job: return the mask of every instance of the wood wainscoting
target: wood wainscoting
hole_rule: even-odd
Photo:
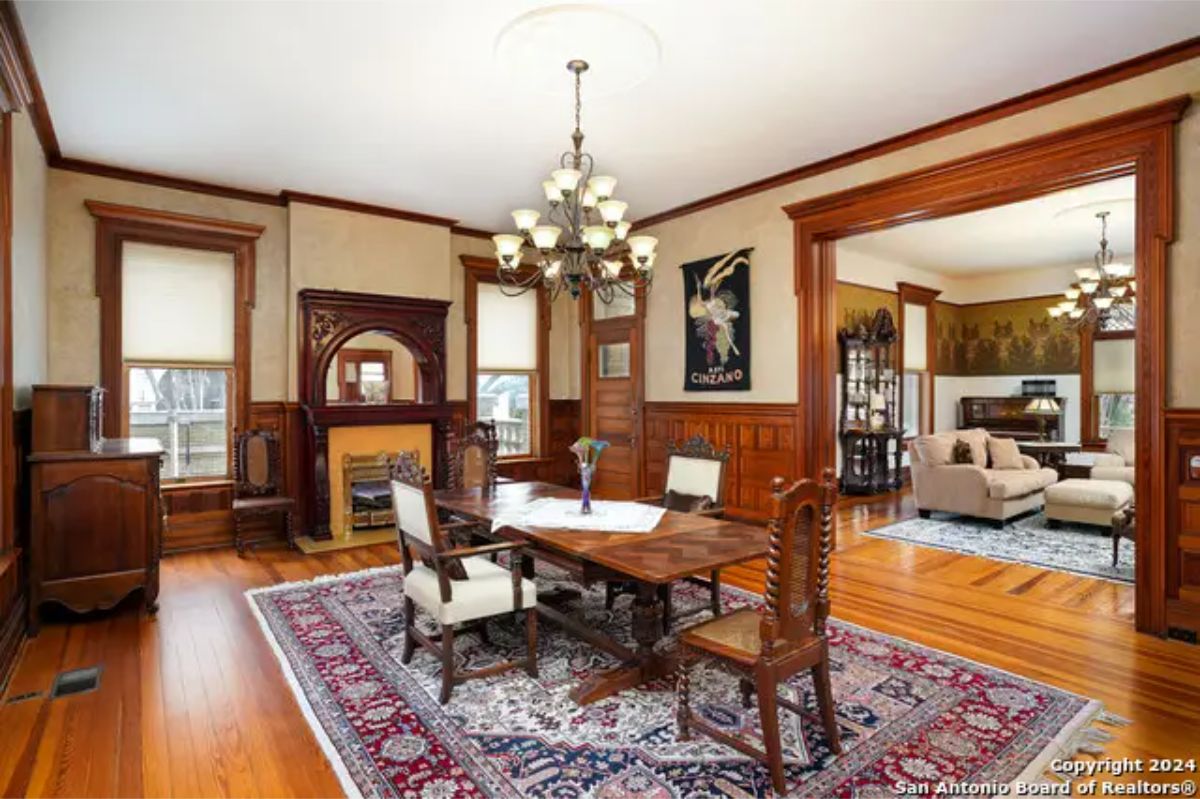
[[[12,412],[12,434],[10,451],[3,454],[12,466],[11,485],[1,486],[4,493],[1,501],[10,510],[12,538],[0,541],[0,693],[7,684],[26,636],[26,610],[28,598],[28,573],[25,555],[29,539],[29,468],[26,460],[30,447],[32,414],[29,408]]]
[[[1166,472],[1168,505],[1166,531],[1166,605],[1168,630],[1183,630],[1195,635],[1200,632],[1200,409],[1174,409],[1166,412],[1167,467]],[[1139,522],[1139,535],[1146,535]]]
[[[644,407],[645,429],[645,486],[649,495],[664,489],[666,474],[666,445],[668,441],[680,441],[699,433],[717,446],[729,446],[731,454],[727,475],[726,507],[728,516],[749,521],[766,521],[770,513],[771,480],[776,476],[795,477],[795,453],[798,447],[799,424],[796,404],[676,402],[645,402]]]
[[[227,480],[207,483],[167,485],[163,487],[164,511],[168,519],[163,532],[163,547],[165,553],[199,549],[232,546],[234,536],[232,514],[233,484]],[[293,402],[272,401],[251,403],[248,428],[269,430],[276,433],[280,443],[281,460],[283,464],[285,493],[296,498],[302,484],[300,477],[303,421],[299,404]],[[281,519],[264,518],[247,523],[247,527],[257,536],[257,526],[276,528],[280,542],[285,539]],[[297,529],[303,529],[304,518],[296,518]]]

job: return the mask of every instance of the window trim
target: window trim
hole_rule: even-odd
[[[236,384],[235,376],[236,370],[232,363],[219,363],[169,362],[133,360],[123,362],[123,372],[122,383],[124,390],[129,387],[130,372],[132,368],[197,369],[212,370],[222,370],[226,372],[226,469],[223,475],[200,475],[189,477],[162,477],[162,486],[207,484],[231,484],[233,480],[233,454],[235,434],[231,410],[233,403],[229,401]],[[120,406],[121,430],[126,433],[129,429],[129,406],[127,401]]]
[[[251,395],[251,313],[255,304],[255,267],[256,243],[266,228],[259,225],[86,200],[85,205],[96,221],[95,293],[100,300],[100,347],[101,385],[107,392],[106,402],[111,407],[125,408],[126,404],[124,361],[122,354],[121,282],[123,245],[125,241],[232,253],[235,271],[234,390],[230,404],[230,430],[241,430],[249,423]],[[127,435],[127,413],[106,414],[103,433],[108,437],[121,437]]]
[[[501,461],[541,457],[549,441],[549,335],[551,327],[551,317],[549,295],[544,285],[539,284],[536,288],[538,304],[537,337],[536,403],[531,402],[531,452],[526,455],[500,457]],[[477,304],[477,288],[480,283],[498,284],[495,260],[462,254],[460,258],[464,271],[464,312],[467,329],[467,387],[468,420],[477,419],[476,385],[478,369],[477,362],[478,343]],[[490,372],[503,373],[508,370],[486,370]],[[524,374],[526,370],[512,370]]]

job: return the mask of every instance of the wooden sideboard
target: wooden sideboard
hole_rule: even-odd
[[[40,439],[49,449],[35,450],[29,454],[31,519],[29,547],[30,589],[28,608],[29,635],[38,634],[40,607],[54,601],[76,612],[110,608],[141,587],[148,611],[154,612],[158,593],[163,521],[160,481],[161,445],[156,439],[143,438],[90,440],[89,430],[100,430],[96,394],[85,388],[56,387],[42,395],[54,400],[38,404],[35,391],[34,427],[48,431],[75,431],[78,440],[56,436]],[[63,442],[78,444],[68,449]]]

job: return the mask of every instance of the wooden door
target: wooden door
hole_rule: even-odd
[[[620,297],[608,306],[587,295],[581,300],[587,304],[584,309],[586,356],[583,360],[587,435],[610,443],[599,460],[593,483],[594,497],[607,499],[632,499],[642,495],[642,404],[643,400],[642,299],[623,301]]]

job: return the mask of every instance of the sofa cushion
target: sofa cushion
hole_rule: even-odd
[[[1104,481],[1119,481],[1127,483],[1131,485],[1136,485],[1136,468],[1133,466],[1098,466],[1092,468],[1090,474],[1091,480]]]
[[[929,467],[935,467],[948,465],[952,462],[952,452],[956,437],[952,434],[941,433],[937,434],[919,436],[915,439],[914,444],[921,463]]]
[[[1057,479],[1057,471],[1047,468],[1032,470],[988,470],[987,475],[988,494],[991,499],[1000,500],[1016,499],[1036,493],[1054,484]]]
[[[971,445],[965,440],[959,439],[955,441],[952,452],[952,460],[954,465],[969,465],[976,466],[972,452]]]
[[[1110,430],[1106,446],[1107,451],[1122,458],[1125,465],[1132,465],[1136,461],[1134,431],[1128,428],[1118,428]]]
[[[987,442],[990,434],[984,429],[978,428],[971,430],[961,430],[956,433],[958,439],[967,442],[971,449],[972,461],[977,467],[988,468],[988,451]]]
[[[991,468],[999,470],[1020,470],[1025,468],[1017,443],[1013,438],[1007,438],[989,437],[987,443],[988,451],[991,462]]]
[[[1046,488],[1046,501],[1061,505],[1116,510],[1130,503],[1133,498],[1133,487],[1128,483],[1121,481],[1115,481],[1091,479],[1069,479]]]

